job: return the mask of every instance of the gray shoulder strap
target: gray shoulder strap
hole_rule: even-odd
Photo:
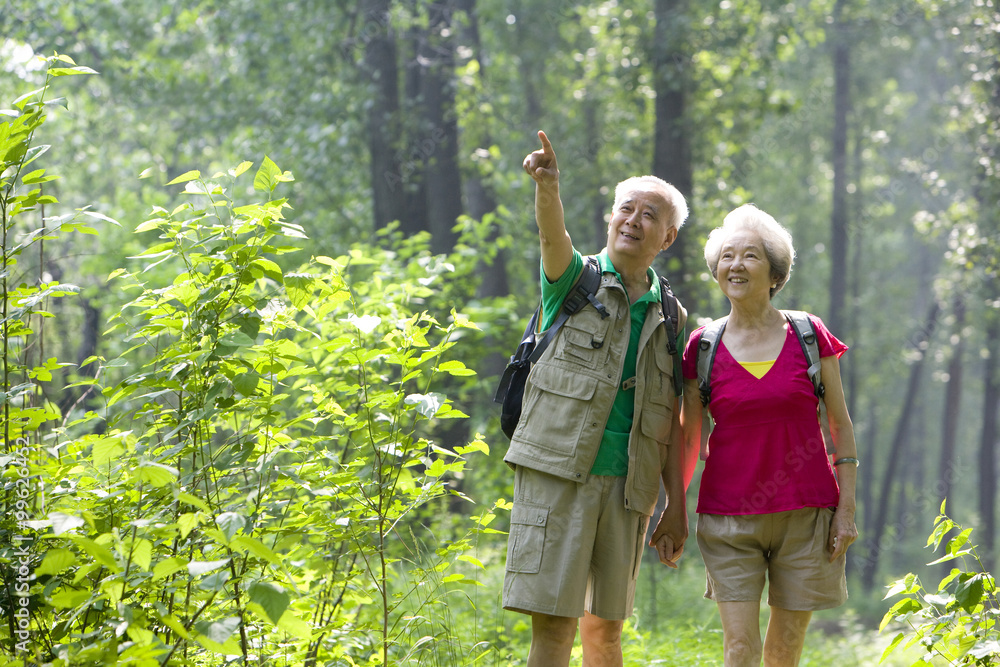
[[[701,447],[700,454],[703,461],[708,455],[708,440],[714,424],[708,407],[711,399],[711,375],[718,346],[729,318],[725,316],[706,325],[702,332],[697,353],[697,367],[700,395],[703,408],[702,410]]]
[[[711,395],[711,374],[718,345],[724,332],[729,317],[724,317],[707,324],[702,332],[699,344],[697,360],[697,367],[700,393],[703,406],[707,408]]]
[[[804,311],[785,310],[781,311],[794,329],[806,360],[808,376],[814,387],[814,391],[818,399],[818,415],[825,444],[828,453],[834,453],[834,449],[829,425],[829,421],[825,401],[825,388],[822,381],[821,370],[821,362],[816,331],[808,314]]]

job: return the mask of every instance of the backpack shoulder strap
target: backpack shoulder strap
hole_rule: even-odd
[[[667,325],[667,349],[673,360],[673,380],[675,396],[681,396],[683,392],[683,380],[681,372],[681,356],[677,340],[681,329],[684,325],[684,313],[678,299],[673,293],[668,280],[664,276],[660,276],[661,305],[665,321]]]
[[[708,408],[711,396],[711,374],[718,346],[728,321],[728,317],[723,317],[712,322],[704,327],[698,346],[697,365],[699,388],[703,407]]]
[[[783,314],[794,329],[806,360],[808,376],[814,387],[814,392],[818,399],[818,412],[822,433],[828,452],[833,453],[833,447],[825,401],[825,388],[822,381],[820,356],[817,335],[814,326],[807,312],[792,310],[781,310]]]
[[[728,320],[728,316],[716,320],[705,326],[701,335],[697,352],[697,368],[700,396],[702,404],[702,421],[700,451],[700,456],[704,461],[709,455],[708,440],[714,424],[708,407],[711,399],[711,375],[717,350]]]
[[[557,332],[570,316],[578,312],[589,302],[601,315],[602,319],[610,316],[606,308],[596,297],[596,293],[600,286],[601,278],[601,273],[597,258],[593,256],[586,256],[584,260],[583,270],[564,300],[559,315],[534,348],[529,359],[530,363],[535,363],[554,338]]]
[[[794,329],[807,362],[807,372],[810,379],[813,384],[816,395],[822,399],[825,392],[822,382],[821,373],[821,366],[817,336],[811,320],[805,311],[783,310],[782,313]]]

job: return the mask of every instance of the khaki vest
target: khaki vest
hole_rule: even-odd
[[[607,307],[610,317],[602,319],[596,309],[588,305],[567,320],[531,371],[526,384],[521,417],[504,460],[513,467],[520,465],[573,481],[586,482],[595,459],[618,387],[629,378],[621,378],[624,357],[629,343],[631,321],[628,295],[613,273],[604,273],[596,297]],[[628,508],[651,516],[659,494],[661,465],[659,444],[670,440],[675,398],[673,379],[673,359],[667,349],[668,328],[664,321],[661,303],[649,303],[639,343],[636,367],[634,417],[629,439],[625,503]],[[686,322],[686,312],[681,307],[678,334]]]

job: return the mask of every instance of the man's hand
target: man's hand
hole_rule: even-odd
[[[556,155],[549,140],[543,131],[539,131],[538,136],[542,144],[542,148],[533,152],[526,156],[523,162],[523,168],[538,185],[554,185],[558,183],[559,177]]]
[[[656,549],[660,562],[672,568],[678,568],[677,562],[683,554],[684,544],[688,535],[687,514],[680,515],[675,511],[671,512],[669,506],[663,511],[648,545]]]

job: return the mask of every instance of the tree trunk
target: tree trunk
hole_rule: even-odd
[[[421,87],[426,132],[420,137],[419,146],[424,158],[424,171],[426,182],[426,206],[433,251],[437,253],[447,252],[453,249],[456,238],[453,228],[458,218],[463,212],[461,195],[462,191],[458,155],[458,126],[455,108],[454,53],[455,46],[452,34],[453,0],[439,1],[428,4],[428,26],[419,50],[418,60],[421,67]]]
[[[887,519],[889,515],[891,492],[899,469],[903,446],[907,440],[908,429],[916,396],[921,384],[921,372],[928,353],[924,345],[930,341],[937,323],[939,308],[938,302],[932,301],[925,324],[913,342],[921,354],[917,361],[912,364],[905,398],[900,413],[879,489],[880,496],[874,521],[869,533],[868,552],[862,563],[861,579],[864,589],[872,589],[887,527]]]
[[[1000,401],[1000,382],[997,377],[997,359],[1000,354],[1000,317],[994,312],[988,314],[989,320],[986,338],[989,353],[983,363],[984,383],[983,422],[978,456],[979,490],[980,536],[978,540],[986,569],[992,572],[995,558],[996,521],[997,469],[996,449],[998,425],[997,412]]]
[[[497,207],[496,195],[488,178],[488,172],[485,173],[475,164],[464,180],[468,213],[473,219],[482,220],[486,215],[495,211]],[[476,272],[482,279],[476,295],[481,298],[505,296],[510,293],[509,283],[507,275],[507,259],[504,249],[498,249],[491,265],[481,262]],[[475,0],[460,0],[460,8],[466,15],[464,42],[472,48],[473,56],[479,64],[478,75],[481,82],[486,78],[485,64],[486,58],[483,51]],[[493,136],[489,129],[490,123],[484,120],[484,126],[478,134],[477,149],[488,150],[493,143]],[[490,241],[494,240],[500,233],[499,225],[493,224],[490,234]],[[502,363],[496,371],[503,369]]]
[[[371,105],[368,116],[368,139],[370,155],[370,170],[374,223],[376,229],[384,227],[391,222],[402,218],[405,210],[405,177],[396,140],[400,137],[398,55],[389,13],[390,0],[362,0],[362,11],[364,26],[361,34],[366,43],[362,70],[370,81]]]
[[[963,360],[966,343],[962,331],[965,325],[966,315],[965,299],[959,294],[954,307],[955,318],[953,340],[957,339],[952,348],[952,355],[948,365],[948,377],[942,426],[942,441],[938,473],[938,484],[941,491],[942,499],[949,499],[948,510],[954,517],[954,504],[951,496],[952,482],[955,477],[955,463],[963,378]]]
[[[687,24],[685,20],[686,0],[656,0],[654,9],[656,22],[652,47],[655,96],[655,111],[654,151],[652,173],[675,186],[691,204],[693,192],[693,172],[691,142],[691,129],[685,118],[689,76],[689,56],[685,37]],[[697,298],[693,289],[698,283],[694,277],[696,263],[688,257],[696,244],[687,243],[687,234],[682,231],[668,252],[672,265],[667,277],[674,276],[674,282],[683,286],[681,297],[686,296],[689,310],[693,309]]]
[[[401,126],[403,126],[401,144],[401,169],[403,178],[405,213],[401,221],[401,230],[407,235],[429,230],[426,186],[424,174],[424,154],[419,139],[423,131],[422,103],[421,99],[423,72],[419,57],[423,35],[419,26],[412,25],[407,29],[404,86],[404,99],[401,105],[402,111]]]
[[[829,309],[827,315],[829,325],[833,331],[842,330],[847,289],[847,251],[848,247],[847,178],[846,168],[847,158],[847,120],[850,109],[850,45],[847,25],[843,20],[843,12],[848,0],[837,0],[834,10],[833,44],[834,93],[833,167],[834,171],[831,226],[831,261]]]

